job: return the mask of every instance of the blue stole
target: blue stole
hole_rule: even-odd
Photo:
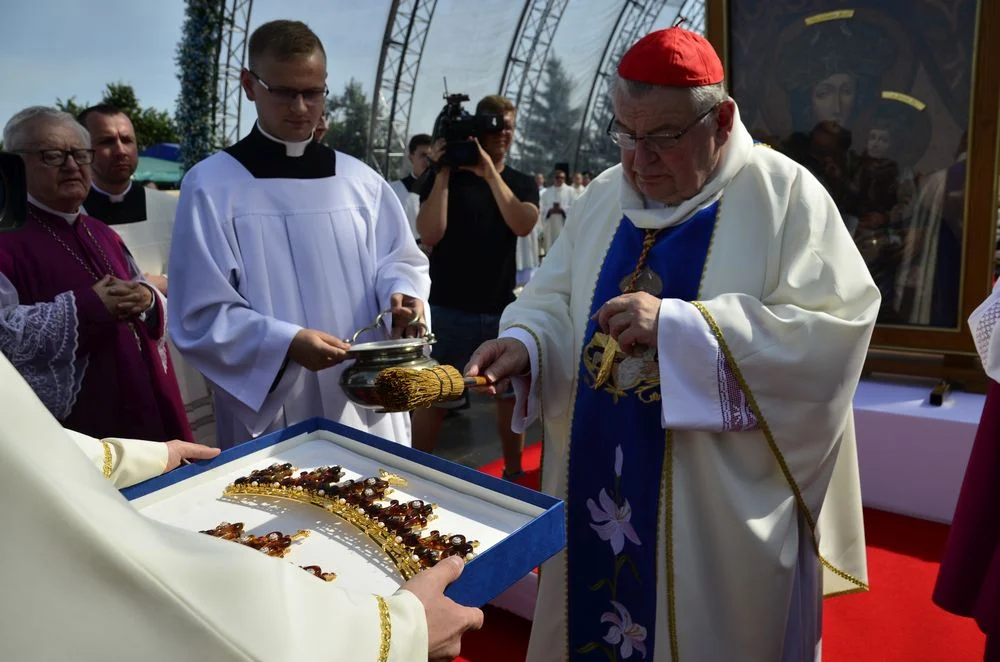
[[[598,389],[593,388],[607,338],[592,319],[585,332],[572,425],[567,506],[568,533],[568,648],[571,660],[595,657],[602,660],[652,659],[655,643],[660,498],[665,458],[665,433],[662,427],[658,364],[652,347],[644,357],[629,358],[618,354],[612,377]],[[644,265],[653,272],[653,296],[695,301],[714,230],[718,201],[696,213],[683,223],[660,231]],[[607,301],[622,294],[622,285],[636,268],[646,233],[624,216],[603,262],[592,301],[591,316]]]

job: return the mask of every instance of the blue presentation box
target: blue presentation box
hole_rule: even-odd
[[[566,546],[564,502],[521,486],[322,418],[314,418],[224,451],[212,461],[191,464],[121,491],[136,507],[150,517],[192,530],[207,530],[224,521],[244,521],[248,532],[259,534],[273,530],[291,533],[298,529],[309,529],[312,535],[287,559],[299,565],[318,565],[339,575],[334,584],[346,589],[386,594],[404,581],[377,545],[332,514],[316,507],[278,499],[264,498],[264,506],[222,496],[222,490],[236,477],[277,462],[289,462],[301,469],[338,464],[350,473],[347,477],[374,475],[381,468],[406,477],[408,486],[397,488],[399,499],[417,498],[438,504],[438,518],[426,530],[438,529],[447,534],[461,533],[482,543],[460,577],[445,593],[461,605],[483,606]]]

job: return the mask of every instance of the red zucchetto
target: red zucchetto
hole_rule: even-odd
[[[650,33],[631,46],[621,59],[618,68],[618,75],[627,80],[662,86],[679,87],[695,87],[720,83],[724,78],[724,70],[720,59],[711,44],[699,34],[677,27],[673,27]]]

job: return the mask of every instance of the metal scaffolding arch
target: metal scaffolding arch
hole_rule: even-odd
[[[410,116],[415,86],[430,25],[438,0],[392,0],[380,54],[369,123],[368,162],[390,180],[399,172],[406,156]]]
[[[620,13],[606,44],[601,61],[591,85],[581,123],[573,169],[578,170],[599,156],[618,149],[610,149],[604,132],[613,114],[610,96],[610,85],[613,80],[618,62],[628,47],[651,30],[658,17],[670,6],[679,6],[675,15],[668,23],[673,24],[683,18],[685,28],[704,34],[705,10],[705,0],[627,0]]]
[[[526,0],[516,30],[501,79],[501,94],[511,100],[518,109],[519,124],[527,126],[533,114],[537,89],[542,76],[554,36],[569,0]],[[510,156],[516,162],[523,148],[527,133],[523,130],[516,133]]]
[[[219,28],[218,57],[216,68],[216,96],[213,115],[214,136],[219,147],[226,147],[236,142],[239,138],[243,96],[240,83],[240,73],[244,66],[253,0],[222,0],[219,7],[222,14]]]

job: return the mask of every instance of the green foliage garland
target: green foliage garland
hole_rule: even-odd
[[[217,75],[219,39],[225,0],[187,0],[181,41],[178,46],[176,62],[179,68],[178,76],[181,86],[175,117],[180,139],[181,155],[186,169],[213,153],[217,147],[214,132],[214,114],[217,97]]]

